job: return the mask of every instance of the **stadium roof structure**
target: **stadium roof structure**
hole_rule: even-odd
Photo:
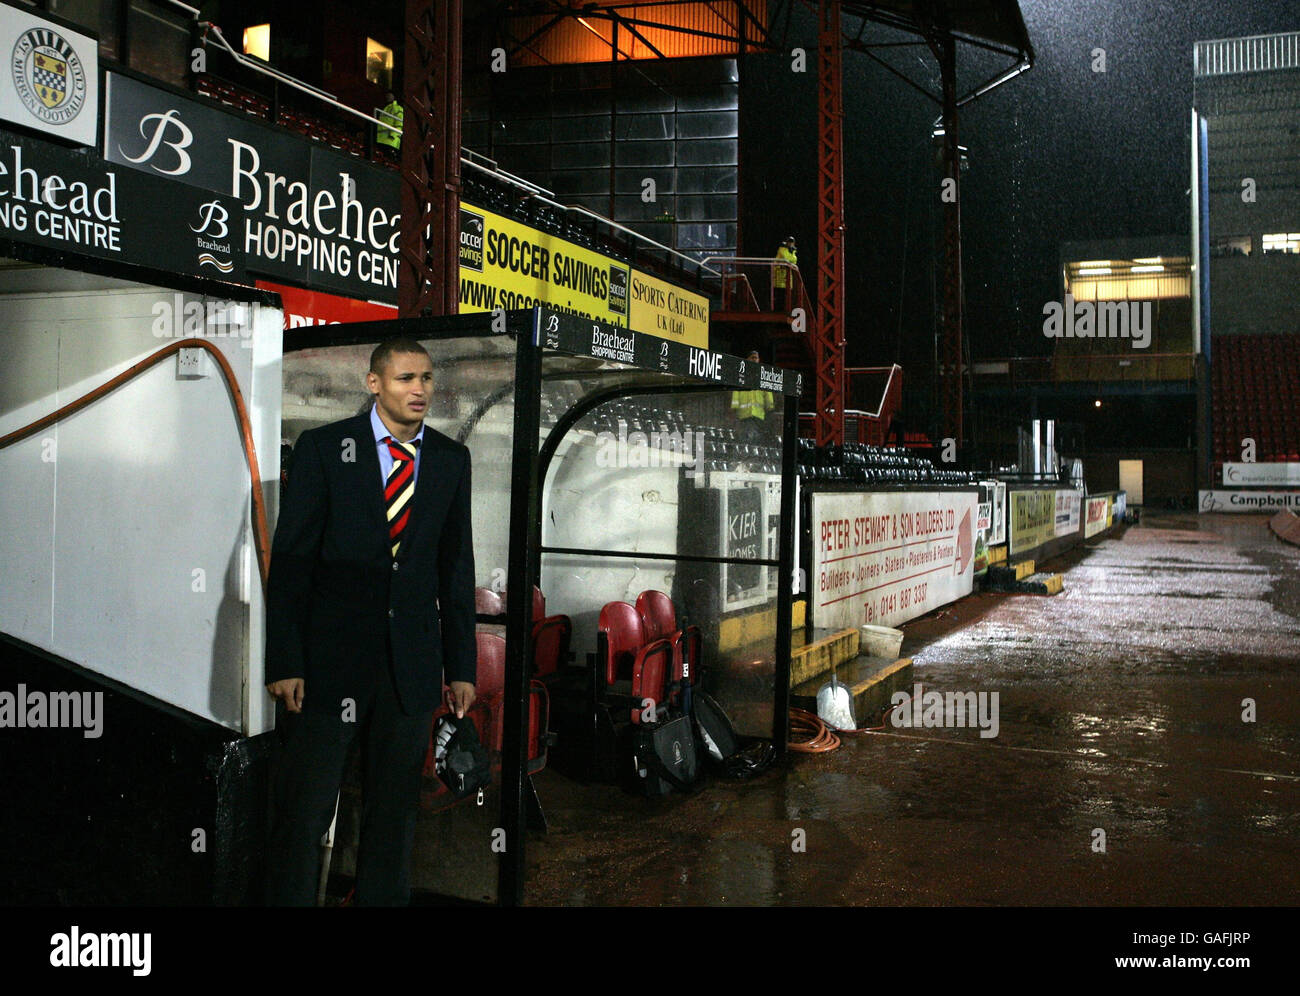
[[[511,58],[522,55],[541,64],[653,58],[693,57],[784,50],[792,9],[798,5],[817,12],[820,0],[612,0],[502,0],[481,6],[475,20],[489,24],[503,35]],[[924,37],[940,30],[965,43],[1015,57],[1018,62],[1032,63],[1033,52],[1017,0],[840,0],[841,14],[860,21],[856,35],[846,35],[846,45],[866,48],[861,29],[870,21]]]
[[[933,24],[946,24],[949,31],[962,40],[1012,54],[1026,53],[1032,55],[1032,49],[1017,0],[885,0],[881,2],[860,2],[845,0],[843,10],[845,14],[889,25],[905,31],[920,31]]]

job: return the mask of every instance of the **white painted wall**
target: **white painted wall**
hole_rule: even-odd
[[[570,432],[555,455],[543,494],[543,545],[629,552],[677,553],[679,458],[667,453],[656,453],[657,467],[629,466],[627,444],[601,445],[592,432],[577,430]],[[622,600],[634,603],[641,591],[654,588],[671,594],[676,563],[670,560],[593,557],[547,553],[542,557],[541,587],[546,596],[548,614],[564,613],[572,616],[572,646],[579,655],[594,648],[600,607],[608,601]]]
[[[251,527],[249,481],[234,404],[216,362],[204,354],[202,377],[181,377],[173,355],[82,411],[0,452],[0,630],[209,720],[253,734],[270,727],[269,705],[261,689],[264,608]],[[0,270],[0,435],[19,428],[77,398],[164,346],[163,309],[203,299],[193,295],[54,268]],[[264,492],[274,496],[279,474],[281,315],[277,308],[247,311],[233,337],[210,338],[231,364],[250,411]]]

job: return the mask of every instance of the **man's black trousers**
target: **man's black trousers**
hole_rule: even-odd
[[[304,688],[303,712],[295,714],[278,708],[277,731],[282,734],[273,774],[272,823],[267,854],[267,901],[269,905],[314,906],[319,880],[322,839],[333,817],[350,746],[360,737],[362,785],[362,814],[358,852],[355,901],[359,905],[409,905],[409,875],[422,767],[431,734],[432,711],[409,715],[401,711],[389,667],[381,667],[363,700],[356,703],[354,721],[346,721],[344,703],[311,702],[310,682]]]

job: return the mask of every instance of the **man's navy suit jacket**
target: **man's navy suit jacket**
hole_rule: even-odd
[[[410,519],[395,560],[391,554],[381,472],[368,408],[365,413],[304,432],[297,441],[282,497],[272,549],[267,595],[266,683],[297,676],[305,679],[303,709],[341,710],[345,697],[361,703],[390,660],[394,682],[404,712],[431,711],[441,702],[443,681],[476,681],[474,578],[470,506],[471,484],[470,456],[467,447],[425,426]]]

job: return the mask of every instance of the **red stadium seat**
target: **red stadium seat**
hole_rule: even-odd
[[[535,678],[543,679],[558,673],[567,662],[571,633],[571,619],[565,615],[555,615],[534,622],[531,635],[532,641],[533,666]]]
[[[665,593],[655,590],[646,590],[639,595],[636,602],[636,609],[642,621],[647,639],[656,639],[670,636],[677,630],[675,605]]]
[[[504,613],[504,600],[500,594],[487,588],[481,587],[475,587],[475,610],[478,615],[496,616]]]
[[[505,676],[505,640],[501,636],[482,632],[476,632],[477,660],[476,698],[487,709],[489,716],[489,729],[480,729],[480,737],[490,750],[500,752],[503,744]]]
[[[647,639],[666,638],[674,645],[672,681],[677,686],[689,671],[692,686],[699,681],[699,668],[702,640],[698,626],[688,626],[684,630],[677,627],[675,603],[665,593],[653,589],[644,591],[638,596],[636,607],[643,623]],[[671,698],[676,699],[675,687]]]
[[[664,702],[666,677],[672,669],[673,655],[672,644],[666,638],[647,641],[640,616],[632,605],[619,601],[605,604],[600,613],[597,634],[596,680],[597,700],[611,706],[628,705],[632,723],[640,723],[643,699],[650,698],[657,704]]]
[[[604,646],[598,650],[597,661],[599,669],[603,663],[603,683],[610,688],[620,681],[630,681],[636,654],[645,644],[644,626],[635,608],[626,602],[617,601],[606,604],[601,610],[598,621],[598,644],[603,642]]]
[[[667,677],[674,660],[671,644],[666,640],[659,640],[645,646],[635,659],[632,683],[632,696],[639,704],[631,710],[631,721],[638,725],[642,720],[643,710],[640,704],[650,699],[656,706],[665,703]]]
[[[503,696],[505,687],[505,652],[506,646],[504,638],[494,634],[480,632],[475,634],[477,649],[477,671],[476,690],[478,695],[484,697]]]

